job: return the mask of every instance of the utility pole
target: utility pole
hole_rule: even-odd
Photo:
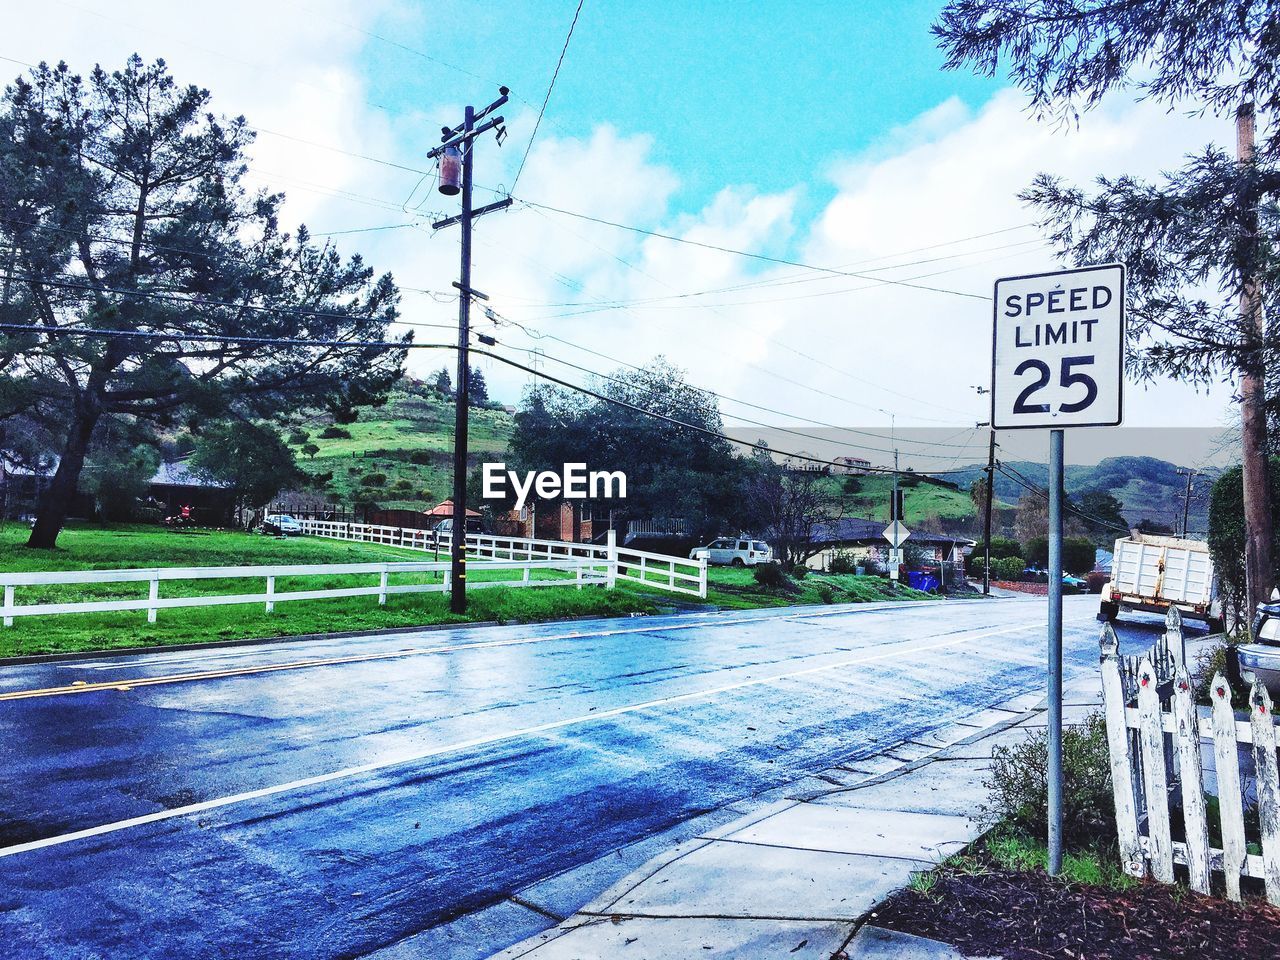
[[[1181,536],[1185,538],[1189,537],[1189,505],[1191,497],[1193,478],[1198,475],[1198,471],[1193,468],[1184,469],[1177,468],[1176,473],[1180,476],[1186,475],[1186,482],[1182,515]]]
[[[498,144],[505,138],[504,117],[498,116],[477,124],[507,102],[509,89],[499,87],[500,97],[478,112],[470,104],[465,108],[463,124],[442,128],[442,143],[428,154],[430,158],[440,160],[440,192],[448,196],[461,194],[461,214],[432,223],[437,230],[457,223],[461,225],[461,263],[459,280],[453,284],[459,291],[458,353],[455,398],[455,429],[451,537],[451,611],[460,615],[466,608],[466,494],[468,437],[470,304],[473,298],[488,299],[471,287],[472,245],[472,223],[479,216],[508,207],[512,202],[511,197],[474,209],[472,204],[473,184],[473,153],[477,137],[490,129],[495,129]]]
[[[1261,348],[1265,335],[1261,285],[1257,275],[1250,272],[1241,278],[1240,313],[1246,339],[1252,341],[1253,349],[1246,352],[1244,373],[1241,380],[1243,504],[1245,525],[1246,622],[1251,620],[1250,612],[1267,597],[1273,584],[1271,546],[1272,524],[1269,496],[1264,386],[1265,364]],[[1238,107],[1236,121],[1238,162],[1243,165],[1253,162],[1255,150],[1255,107],[1250,101]],[[1244,205],[1243,243],[1246,247],[1246,262],[1252,261],[1258,242],[1258,214],[1256,198],[1250,198]]]

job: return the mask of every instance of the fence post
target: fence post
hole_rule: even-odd
[[[5,627],[9,627],[13,626],[14,620],[12,613],[15,603],[15,589],[14,585],[5,585],[4,591],[3,622]]]
[[[151,604],[148,608],[148,623],[155,623],[157,618],[157,607],[154,605],[159,595],[159,578],[158,573],[154,573],[150,580],[149,591],[149,600]]]
[[[1110,623],[1103,627],[1100,641],[1102,686],[1119,847],[1123,869],[1129,875],[1140,878],[1145,876],[1145,865],[1138,834],[1133,775],[1125,708],[1126,704],[1118,664],[1118,639]]]
[[[581,590],[583,585],[582,568],[582,561],[578,559],[575,563],[575,571],[576,589]]]
[[[1267,899],[1272,905],[1280,905],[1280,775],[1277,768],[1277,746],[1271,699],[1264,685],[1255,680],[1250,695],[1250,711],[1261,839],[1264,881]]]
[[[388,574],[387,564],[383,564],[380,574],[378,601],[379,605],[385,605],[387,600]]]
[[[1165,636],[1166,646],[1173,658],[1177,668],[1186,668],[1186,647],[1181,614],[1177,607],[1171,605],[1167,610]]]
[[[1246,862],[1246,849],[1235,715],[1231,703],[1231,687],[1220,673],[1214,675],[1210,691],[1214,747],[1224,853],[1223,860],[1227,898],[1237,902],[1241,900],[1240,878]]]
[[[265,611],[271,614],[274,610],[275,576],[267,576],[266,581],[266,590],[267,598],[265,606]]]
[[[1178,761],[1181,777],[1182,799],[1189,878],[1192,889],[1206,895],[1210,893],[1210,874],[1209,843],[1205,801],[1202,783],[1202,762],[1198,714],[1192,696],[1190,679],[1184,664],[1180,663],[1175,674],[1173,706],[1176,730]]]
[[[704,556],[699,559],[699,584],[700,590],[699,595],[702,599],[706,599],[708,588],[708,559]]]
[[[1168,884],[1174,881],[1164,746],[1163,718],[1157,689],[1157,673],[1150,659],[1144,657],[1138,672],[1139,744],[1143,770],[1152,874],[1157,881]]]
[[[607,531],[606,538],[607,589],[611,590],[615,589],[616,585],[618,562],[618,557],[616,537],[616,531],[611,528]]]

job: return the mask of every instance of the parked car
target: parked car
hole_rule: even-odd
[[[1280,699],[1280,591],[1273,591],[1270,602],[1259,604],[1255,613],[1253,634],[1256,642],[1237,645],[1235,649],[1240,678],[1246,683],[1251,684],[1256,680],[1260,680],[1274,699]]]
[[[1062,579],[1063,585],[1067,587],[1072,587],[1079,590],[1085,590],[1088,586],[1087,580],[1064,572]]]
[[[303,533],[302,525],[292,516],[283,514],[268,514],[263,518],[262,527],[262,532],[282,536],[297,536]]]
[[[773,558],[771,547],[763,541],[744,538],[719,538],[706,545],[694,548],[689,555],[691,560],[705,559],[712,565],[752,566],[771,562]]]

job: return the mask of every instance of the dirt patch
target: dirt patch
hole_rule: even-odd
[[[1012,581],[998,581],[992,580],[991,586],[1011,591],[1041,596],[1047,596],[1048,590],[1048,585],[1043,583]]]
[[[942,873],[928,894],[906,889],[878,908],[871,922],[883,927],[948,942],[969,956],[999,955],[1010,960],[1058,960],[1183,960],[1190,957],[1273,957],[1280,941],[1280,910],[1255,901],[1242,905],[1148,882],[1124,891],[1059,881],[1042,873],[993,870],[978,874]]]

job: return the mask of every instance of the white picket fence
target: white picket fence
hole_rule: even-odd
[[[487,562],[501,560],[587,560],[607,565],[607,584],[610,589],[619,580],[641,584],[664,591],[706,598],[707,591],[707,565],[705,560],[693,560],[621,547],[616,544],[613,531],[609,531],[607,544],[580,543],[471,533],[467,535],[467,553],[472,558]],[[452,545],[451,534],[419,529],[319,520],[299,520],[305,534],[358,542],[378,543],[410,549],[447,553]]]
[[[12,626],[16,617],[99,612],[147,610],[148,622],[154,623],[159,609],[237,604],[263,603],[268,613],[280,602],[377,595],[379,604],[385,604],[389,595],[448,591],[452,582],[449,561],[406,562],[246,566],[0,573],[4,596],[0,612],[5,627]],[[469,580],[468,590],[496,587],[528,587],[608,584],[608,566],[597,558],[562,557],[558,558],[497,560],[483,564],[483,571],[514,571],[518,576]],[[18,603],[17,588],[116,583],[149,583],[148,597],[113,599],[95,598],[65,602]],[[262,593],[212,594],[193,596],[160,597],[160,583],[213,579],[262,579],[266,587]],[[284,591],[276,590],[277,578],[331,577],[337,575],[377,575],[377,584]],[[391,577],[405,574],[439,574],[439,582],[389,583]],[[545,579],[532,577],[534,571],[556,571],[567,576]]]
[[[1280,782],[1277,770],[1277,737],[1270,696],[1260,683],[1251,688],[1247,721],[1238,719],[1232,709],[1230,685],[1219,673],[1212,679],[1210,715],[1202,717],[1194,703],[1192,681],[1184,661],[1175,662],[1171,686],[1162,704],[1160,671],[1151,657],[1143,657],[1136,672],[1136,706],[1125,692],[1117,637],[1108,623],[1100,640],[1102,685],[1119,844],[1125,871],[1138,878],[1150,873],[1158,882],[1174,883],[1174,863],[1186,864],[1191,888],[1208,895],[1212,872],[1222,872],[1228,898],[1241,899],[1241,876],[1263,879],[1269,903],[1280,905]],[[1241,745],[1251,745],[1254,764],[1254,791],[1260,828],[1261,854],[1247,852],[1244,802],[1249,792],[1242,788],[1239,754]],[[1210,741],[1216,772],[1222,848],[1210,846],[1201,741]],[[1180,792],[1185,841],[1172,840],[1170,794]],[[1165,632],[1169,650],[1182,650],[1180,615],[1171,607]]]

